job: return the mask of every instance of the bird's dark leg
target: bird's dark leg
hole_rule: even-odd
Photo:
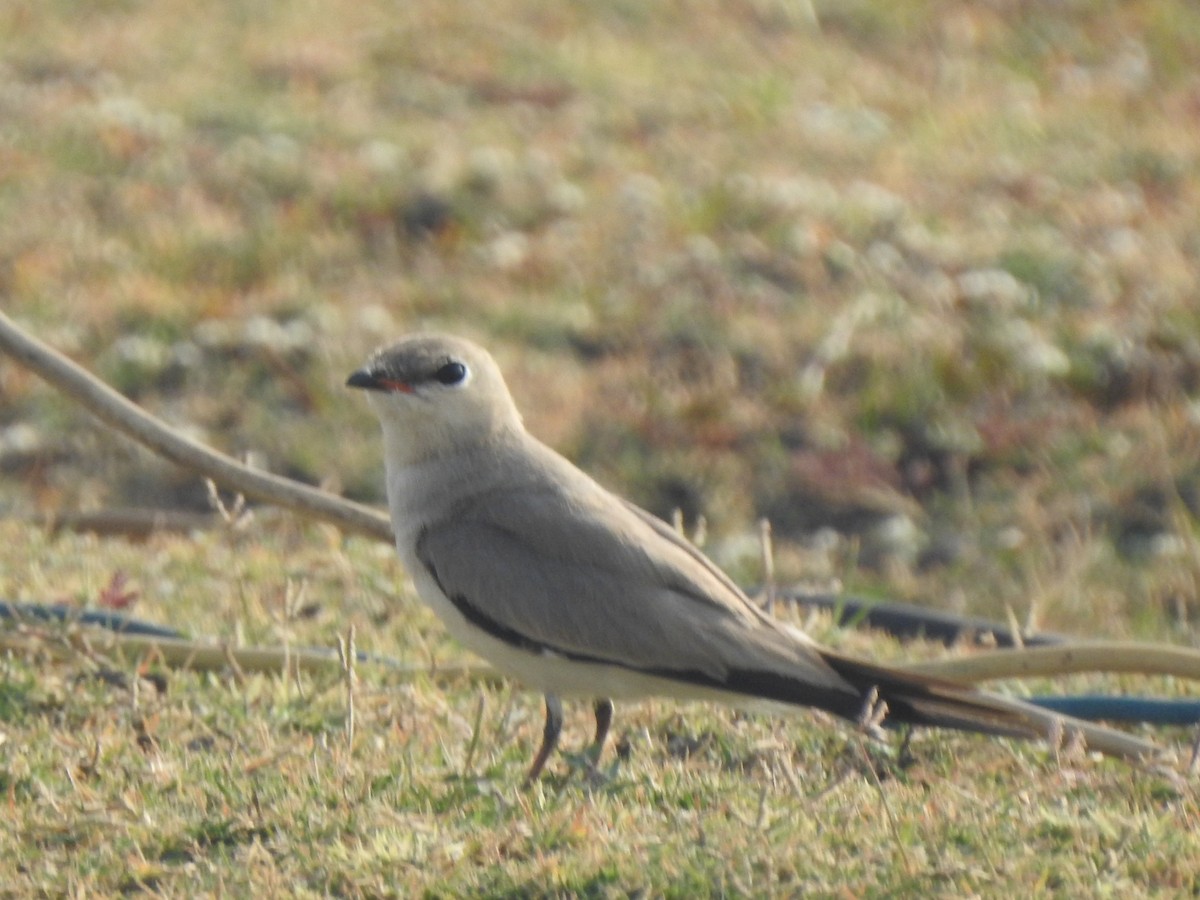
[[[563,714],[560,700],[557,696],[548,692],[545,696],[546,716],[543,733],[543,740],[532,765],[525,779],[525,784],[529,785],[537,779],[557,744],[560,736],[563,722]]]
[[[601,755],[611,723],[614,709],[611,699],[601,698],[594,701],[594,709],[596,724],[595,735],[592,748],[593,762],[597,762]]]

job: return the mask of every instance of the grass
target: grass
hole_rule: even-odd
[[[931,734],[916,737],[907,753],[871,744],[824,719],[746,713],[658,701],[622,706],[599,782],[570,765],[570,750],[585,745],[590,723],[585,703],[570,708],[565,747],[540,784],[524,790],[518,782],[541,733],[539,698],[505,688],[423,677],[403,683],[376,666],[359,665],[355,735],[348,741],[342,677],[163,673],[161,691],[148,678],[155,661],[47,656],[58,637],[52,628],[5,661],[0,688],[2,783],[10,808],[0,861],[14,893],[121,892],[343,895],[661,894],[995,894],[1018,882],[1041,894],[1193,890],[1200,849],[1193,837],[1198,806],[1194,783],[1185,777],[1086,758],[1056,760],[1040,748],[999,741]],[[362,649],[431,663],[461,658],[428,612],[403,590],[397,565],[383,548],[316,529],[259,521],[244,532],[155,537],[141,546],[83,536],[36,537],[18,526],[4,525],[4,546],[37,555],[33,577],[8,577],[0,587],[19,600],[39,596],[49,587],[82,601],[101,592],[115,570],[134,572],[140,614],[227,639],[330,646],[353,623]],[[825,633],[851,650],[889,656],[915,652],[867,636]],[[303,585],[303,615],[285,616],[286,579]],[[1081,679],[1078,688],[1120,689],[1121,683]]]
[[[840,3],[735,2],[604,3],[215,4],[198,21],[188,5],[16,1],[0,10],[0,282],[4,308],[158,414],[283,473],[378,503],[382,495],[375,422],[341,385],[370,348],[403,332],[431,326],[481,337],[498,355],[533,431],[654,512],[708,520],[708,550],[746,584],[758,579],[757,518],[771,515],[781,581],[804,579],[1092,636],[1196,642],[1196,470],[1198,158],[1194,72],[1200,21],[1189,3],[1140,0],[1118,4]],[[397,683],[364,667],[354,744],[344,739],[345,698],[337,680],[171,674],[166,695],[97,682],[96,667],[137,665],[31,651],[6,658],[0,707],[0,785],[9,799],[0,883],[15,894],[98,892],[386,894],[999,894],[1019,882],[1041,894],[1184,893],[1197,889],[1193,782],[996,742],[925,736],[907,761],[875,749],[878,785],[852,735],[810,717],[780,720],[655,701],[618,711],[631,753],[600,786],[556,760],[553,778],[529,793],[515,787],[541,727],[536,698],[485,688],[466,683]],[[17,523],[18,513],[125,505],[204,506],[203,486],[110,436],[14,366],[0,363],[0,483],[3,487],[0,597],[96,601],[118,571],[140,590],[136,612],[204,635],[331,646],[354,623],[364,648],[418,662],[459,658],[385,551],[263,514],[250,530],[128,543],[46,533]],[[828,630],[821,637],[885,659],[931,651]],[[301,585],[316,615],[290,618],[282,598]],[[586,742],[587,712],[573,710],[568,746]],[[1103,679],[1074,687],[1145,689]]]

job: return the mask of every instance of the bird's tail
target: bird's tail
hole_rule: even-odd
[[[879,666],[826,651],[821,651],[826,663],[860,693],[857,709],[852,700],[826,705],[829,711],[850,720],[870,721],[878,712],[884,724],[894,723],[954,729],[969,732],[1044,740],[1056,743],[1079,736],[1090,749],[1121,758],[1150,758],[1161,754],[1161,749],[1152,743],[1118,730],[1065,716],[1016,699],[990,694],[960,683],[894,668]],[[886,704],[886,713],[881,707],[875,708],[874,697]]]

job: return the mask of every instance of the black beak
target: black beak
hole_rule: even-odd
[[[383,386],[377,376],[367,369],[363,368],[355,371],[349,377],[345,386],[356,388],[372,390],[382,390]]]

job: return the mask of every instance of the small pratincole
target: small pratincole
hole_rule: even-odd
[[[744,704],[756,700],[819,708],[851,721],[876,720],[886,704],[886,721],[1032,739],[1077,730],[1091,748],[1127,758],[1155,754],[1154,745],[1115,730],[1062,717],[1030,705],[963,685],[847,657],[822,647],[799,630],[766,614],[699,550],[663,522],[612,493],[527,432],[499,369],[489,353],[471,342],[447,335],[417,334],[376,352],[348,378],[348,386],[364,389],[382,425],[387,493],[398,551],[420,594],[460,642],[520,682],[545,693],[546,717],[543,740],[526,778],[536,780],[557,744],[562,724],[561,696],[593,699],[596,719],[594,754],[602,748],[613,713],[612,699],[657,695]]]

